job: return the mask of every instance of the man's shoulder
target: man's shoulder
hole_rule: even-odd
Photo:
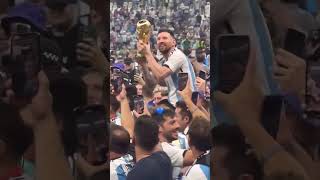
[[[116,165],[127,164],[131,164],[133,162],[133,158],[130,154],[126,154],[128,155],[123,156],[120,158],[113,160],[110,161],[110,164]]]
[[[177,59],[177,58],[185,60],[187,59],[186,55],[179,49],[177,47],[169,57],[168,59],[170,60],[171,59]]]
[[[168,156],[165,152],[160,151],[155,153],[154,153],[151,155],[137,162],[137,163],[134,167],[129,173],[128,175],[128,179],[141,179],[149,177],[155,177],[155,175],[159,176],[164,175],[164,169],[166,170],[171,168],[171,162]]]

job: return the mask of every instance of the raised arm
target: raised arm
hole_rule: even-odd
[[[125,89],[125,85],[122,85],[122,90],[120,94],[116,97],[119,102],[120,102],[121,116],[121,124],[129,133],[131,138],[133,137],[134,125],[134,118],[130,110],[129,101],[127,97],[126,91]]]
[[[33,128],[36,157],[35,157],[37,166],[36,173],[36,179],[47,180],[72,180],[71,170],[69,169],[68,164],[65,158],[64,150],[58,128],[58,126],[52,111],[52,101],[51,96],[49,90],[49,84],[48,80],[46,76],[43,72],[40,72],[39,77],[40,86],[37,95],[32,99],[32,103],[21,109],[20,113],[22,117],[26,124]]]
[[[260,123],[260,117],[262,109],[262,105],[264,98],[261,88],[260,82],[255,68],[256,66],[256,58],[255,53],[252,52],[248,64],[246,73],[242,82],[239,87],[234,90],[231,94],[225,94],[218,91],[214,93],[215,100],[222,104],[226,111],[235,118],[236,122],[247,139],[254,149],[259,159],[263,160],[264,166],[264,171],[266,176],[272,176],[276,174],[287,175],[291,174],[295,176],[301,176],[305,179],[310,179],[303,167],[272,138],[265,130]],[[243,102],[247,102],[244,107]]]

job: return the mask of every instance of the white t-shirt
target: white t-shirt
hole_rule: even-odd
[[[127,175],[132,169],[134,165],[133,162],[133,158],[132,156],[128,154],[120,158],[113,160],[110,161],[110,180],[121,180],[126,179]]]
[[[187,73],[188,73],[191,84],[192,91],[196,90],[195,89],[195,75],[193,67],[191,63],[188,59],[186,55],[179,49],[175,48],[172,53],[167,60],[161,61],[163,62],[162,66],[167,66],[173,73],[169,76],[165,78],[165,82],[167,86],[169,89],[169,102],[173,104],[174,104],[179,100],[178,97],[177,91],[178,85],[178,73],[182,72]]]
[[[174,180],[178,178],[181,171],[181,169],[183,166],[183,155],[186,150],[182,149],[179,148],[173,145],[166,142],[162,142],[161,145],[163,150],[169,157],[171,161],[173,168],[173,178]]]
[[[182,178],[182,180],[210,180],[210,167],[206,165],[202,164],[197,164],[197,160],[195,160],[192,166],[188,169],[186,173]],[[211,152],[209,151],[208,152],[207,150],[206,155]]]
[[[187,175],[185,176],[183,176],[182,180],[210,180],[210,168],[207,166],[200,164],[195,164],[197,165],[193,165],[189,170]]]

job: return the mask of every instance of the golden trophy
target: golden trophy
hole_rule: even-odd
[[[149,40],[151,35],[152,28],[151,30],[151,24],[148,20],[144,19],[139,21],[138,21],[136,30],[137,34],[137,36],[138,40],[142,40],[143,42],[147,44],[148,42],[149,44]],[[145,58],[143,54],[139,53],[138,52],[136,58],[139,60],[145,60]]]

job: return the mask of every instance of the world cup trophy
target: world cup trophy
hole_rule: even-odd
[[[151,35],[151,24],[148,20],[144,19],[139,21],[138,21],[136,30],[137,34],[137,36],[138,40],[142,40],[143,42],[147,44],[148,42],[149,44],[149,40]],[[137,53],[137,56],[136,56],[138,60],[145,60],[145,58],[142,53]]]

